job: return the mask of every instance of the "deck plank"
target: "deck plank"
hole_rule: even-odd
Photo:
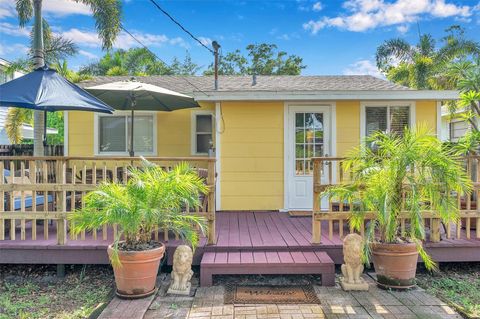
[[[280,263],[280,259],[277,252],[267,252],[265,253],[267,260],[267,261],[269,264],[272,263]]]
[[[293,260],[292,256],[290,252],[278,252],[279,260],[280,258],[281,263],[285,264],[287,263],[291,264],[295,263],[294,258]]]
[[[291,255],[295,263],[300,264],[304,264],[308,263],[305,257],[302,252],[296,251],[298,252],[291,252]]]
[[[277,244],[273,238],[273,237],[265,223],[264,214],[266,213],[254,213],[256,223],[262,239],[263,245],[263,246],[274,247],[278,245],[279,245],[283,244],[279,242]]]
[[[247,219],[247,212],[241,212],[239,213],[238,214],[238,222],[240,230],[240,247],[247,247],[251,248],[252,247],[252,243],[250,235],[249,230]]]
[[[235,264],[240,263],[240,252],[236,251],[232,252],[228,252],[228,264]]]
[[[247,221],[249,233],[252,245],[252,246],[257,247],[263,247],[264,245],[258,226],[255,219],[254,213],[251,213],[247,215]]]
[[[217,231],[219,235],[217,242],[217,246],[224,246],[228,247],[229,233],[228,235],[229,226],[228,215],[224,214],[219,214],[215,217],[218,219],[218,224]]]
[[[264,263],[265,265],[267,262],[267,260],[265,252],[261,251],[254,251],[253,254],[254,262],[258,264]]]
[[[231,247],[236,247],[240,246],[240,232],[238,220],[238,213],[233,213],[229,214],[229,235],[228,246]]]
[[[283,240],[286,244],[289,247],[294,247],[299,246],[298,242],[296,240],[287,228],[282,222],[281,217],[284,214],[278,213],[274,214],[270,214],[270,222],[274,225],[275,225],[277,231],[283,239]]]
[[[253,263],[254,261],[253,253],[249,251],[243,251],[240,253],[241,258],[241,262],[242,264]]]
[[[279,222],[283,223],[285,227],[295,240],[297,242],[297,246],[310,246],[310,238],[307,240],[304,236],[293,224],[293,219],[298,218],[300,217],[289,217],[288,214],[281,214],[279,217]]]

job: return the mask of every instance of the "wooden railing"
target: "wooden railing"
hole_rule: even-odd
[[[0,206],[0,240],[16,240],[18,229],[20,240],[30,239],[35,240],[39,239],[38,233],[42,233],[43,239],[48,239],[52,234],[51,223],[55,221],[54,232],[58,245],[64,245],[69,240],[86,240],[87,236],[85,231],[76,237],[70,230],[68,215],[84,206],[84,198],[87,193],[95,189],[98,183],[109,181],[116,182],[125,182],[128,177],[128,166],[141,166],[141,158],[121,157],[0,157],[0,195],[4,200],[4,204]],[[187,208],[185,213],[194,214],[205,217],[208,224],[208,242],[213,244],[215,237],[215,159],[206,157],[182,157],[174,158],[148,157],[149,161],[168,169],[181,162],[186,162],[196,168],[199,175],[204,178],[209,188],[209,192],[201,200],[202,204],[200,208],[193,211]],[[118,225],[109,225],[88,234],[90,239],[112,240],[118,233]],[[164,241],[168,241],[169,235],[167,230],[157,229],[153,235],[158,241],[159,235],[163,230]]]
[[[322,198],[322,194],[328,186],[349,182],[350,174],[344,170],[343,163],[344,158],[320,157],[312,159],[313,165],[313,202],[312,225],[312,243],[317,244],[321,244],[322,232],[322,225],[328,224],[328,237],[331,241],[335,235],[343,238],[345,233],[353,232],[354,230],[347,225],[352,212],[353,203],[336,202],[331,198]],[[475,235],[476,239],[480,239],[480,205],[478,205],[478,201],[480,194],[480,156],[470,156],[463,159],[463,164],[468,174],[472,179],[474,188],[471,195],[461,194],[454,194],[457,198],[457,204],[460,211],[460,218],[457,223],[445,225],[442,223],[438,213],[434,211],[426,211],[422,212],[423,220],[429,231],[428,241],[437,242],[441,239],[442,228],[447,239],[460,239],[462,236],[462,227],[464,230],[464,235],[467,240],[472,237],[471,232],[472,228],[476,226]],[[409,223],[408,214],[405,212],[400,215],[400,230],[404,234]],[[367,213],[365,216],[365,224],[360,229],[361,236],[365,231],[365,225],[373,217],[373,213]]]

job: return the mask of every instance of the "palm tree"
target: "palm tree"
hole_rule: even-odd
[[[462,28],[458,26],[452,26],[446,30],[447,36],[441,39],[443,44],[438,50],[436,47],[436,42],[430,34],[420,35],[419,44],[412,45],[403,39],[399,38],[387,40],[377,48],[376,57],[377,67],[386,75],[389,80],[399,84],[418,89],[432,89],[438,87],[437,76],[443,72],[449,63],[458,59],[465,58],[480,53],[480,46],[477,42],[466,39]]]
[[[96,22],[96,28],[102,43],[103,48],[111,48],[114,41],[120,30],[121,8],[121,4],[120,0],[76,0],[88,6],[89,6]],[[23,27],[34,17],[34,32],[32,50],[34,65],[35,68],[44,66],[45,62],[45,54],[43,36],[42,0],[16,0],[16,9],[19,19],[20,26]],[[44,116],[42,111],[34,111],[34,155],[39,156],[44,155],[44,150],[42,142],[42,138],[44,123]]]

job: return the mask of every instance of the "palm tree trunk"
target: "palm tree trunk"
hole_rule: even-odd
[[[44,56],[43,34],[42,19],[42,14],[41,10],[42,4],[42,0],[34,0],[34,41],[33,45],[34,45],[33,51],[34,55],[33,59],[35,68],[43,67],[45,63]],[[45,155],[44,150],[43,139],[45,122],[44,121],[44,111],[34,111],[34,156],[41,156]]]

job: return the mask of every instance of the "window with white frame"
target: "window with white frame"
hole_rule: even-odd
[[[211,112],[192,112],[192,153],[199,155],[208,155],[209,151],[213,144],[213,116]]]
[[[98,115],[97,120],[97,147],[96,152],[99,154],[105,154],[120,155],[127,154],[130,148],[131,120],[131,116],[126,113],[116,113],[113,115]],[[155,155],[156,136],[155,131],[155,113],[136,113],[134,116],[134,130],[133,134],[134,150],[137,154]]]
[[[450,141],[455,142],[456,142],[462,137],[466,134],[470,127],[469,123],[466,121],[462,119],[455,119],[457,120],[452,120],[449,124],[449,129]]]
[[[377,131],[390,132],[394,132],[402,135],[404,128],[410,126],[411,118],[411,105],[371,105],[366,104],[364,110],[364,116],[365,122],[361,124],[364,125],[364,135],[368,136]]]

